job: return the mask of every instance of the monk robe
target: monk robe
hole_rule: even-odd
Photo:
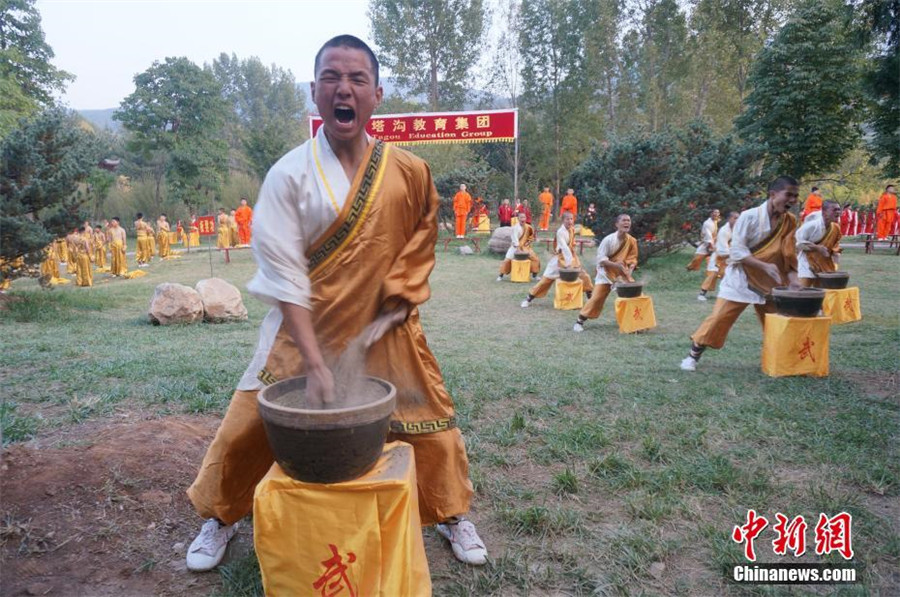
[[[453,206],[455,217],[455,233],[457,237],[464,236],[466,232],[466,225],[467,217],[472,205],[472,199],[469,193],[464,191],[458,191],[455,195],[453,201]]]
[[[788,274],[797,270],[794,232],[798,226],[794,214],[786,213],[774,222],[769,219],[766,203],[741,213],[734,227],[728,263],[712,314],[703,322],[691,338],[694,343],[703,347],[722,348],[733,324],[748,305],[753,305],[760,323],[764,324],[765,313],[775,313],[774,303],[767,299],[773,287],[789,285]],[[767,263],[776,265],[782,278],[778,283],[759,270],[750,266],[744,267],[741,261],[751,255]]]
[[[94,256],[94,262],[99,271],[107,268],[106,257],[106,247],[105,238],[106,236],[103,231],[97,228],[93,236]]]
[[[566,194],[563,198],[561,203],[560,214],[559,214],[561,219],[563,214],[568,212],[573,214],[573,216],[577,216],[577,198],[573,195]]]
[[[553,195],[549,192],[543,192],[539,194],[538,200],[542,206],[541,218],[539,225],[539,229],[543,231],[548,230],[550,221],[550,217],[552,209],[553,199]]]
[[[807,217],[795,233],[798,268],[798,277],[802,285],[808,287],[818,286],[817,274],[821,272],[831,272],[836,271],[838,258],[841,251],[840,244],[841,234],[839,225],[835,222],[826,225],[821,210]],[[823,255],[812,245],[821,245],[830,251],[828,256]]]
[[[156,234],[151,226],[148,223],[147,228],[149,242],[148,255],[148,263],[152,258],[152,257],[157,251]]]
[[[893,232],[894,224],[897,212],[897,195],[885,192],[880,196],[876,210],[877,228],[877,239],[884,239]]]
[[[238,227],[234,216],[229,214],[229,226],[230,236],[229,238],[231,247],[237,247],[240,243],[238,231]]]
[[[152,237],[152,230],[148,224],[142,220],[139,220],[134,223],[137,238],[135,255],[136,261],[139,266],[149,263],[152,255],[152,247],[151,243]]]
[[[584,306],[579,314],[579,321],[598,318],[601,313],[606,300],[611,291],[613,282],[622,280],[633,283],[633,278],[630,274],[624,275],[618,269],[601,265],[604,260],[630,267],[636,266],[638,261],[638,245],[636,239],[627,233],[620,240],[618,231],[605,236],[598,247],[596,259],[597,270],[593,292],[591,297]]]
[[[242,245],[250,245],[251,237],[251,224],[253,212],[251,208],[247,205],[242,205],[235,211],[235,220],[237,224],[239,243]]]
[[[274,306],[261,325],[259,346],[231,401],[223,421],[188,494],[199,514],[231,524],[252,512],[254,488],[268,470],[273,460],[257,407],[256,394],[265,385],[304,373],[303,357],[284,327],[279,301],[310,309],[313,326],[325,355],[338,356],[380,313],[407,306],[409,315],[405,322],[389,331],[366,352],[366,373],[391,381],[397,387],[397,405],[390,424],[389,441],[400,440],[414,445],[421,523],[426,526],[468,512],[472,492],[465,447],[455,419],[453,406],[436,360],[427,345],[416,306],[430,298],[428,278],[434,266],[439,199],[426,164],[413,154],[379,141],[372,141],[352,183],[331,151],[322,126],[316,136],[277,161],[266,177],[254,212],[254,254],[259,269],[248,287],[253,295]]]
[[[110,273],[114,276],[125,276],[127,272],[126,247],[126,234],[124,228],[123,227],[109,228],[108,235],[111,257],[111,264]]]
[[[167,221],[157,220],[157,237],[158,253],[160,258],[163,259],[168,257],[170,253],[170,227]]]
[[[67,236],[65,245],[68,258],[66,264],[66,274],[76,274],[77,270],[77,259],[75,253],[76,249],[73,243],[73,238],[78,235],[74,233]]]
[[[12,275],[13,271],[22,268],[24,265],[24,257],[17,257],[8,262],[5,258],[0,258],[0,291],[5,291],[9,289],[11,285]]]
[[[716,249],[714,255],[711,254],[707,269],[707,275],[701,286],[701,290],[707,292],[715,290],[718,279],[721,279],[724,275],[730,251],[730,247],[732,234],[732,228],[730,223],[726,223],[725,226],[717,231],[716,238]]]
[[[67,242],[65,238],[60,238],[55,241],[56,245],[56,253],[61,263],[68,263],[68,247]]]
[[[44,259],[41,264],[41,273],[42,277],[48,278],[51,282],[56,279],[60,279],[60,274],[56,252],[56,243],[54,242],[48,245],[44,250]]]
[[[76,284],[81,287],[89,287],[93,286],[91,260],[91,248],[87,240],[79,235],[72,243],[75,249],[76,273]]]
[[[231,245],[231,234],[229,218],[226,214],[222,213],[217,216],[217,223],[218,227],[217,236],[217,249],[229,248]]]
[[[188,246],[193,247],[200,247],[200,232],[199,227],[196,220],[194,220],[190,223],[189,232],[189,239]]]
[[[182,225],[179,220],[176,227],[176,230],[178,238],[178,242],[183,246],[186,247],[188,246],[188,240],[187,235]]]
[[[554,257],[550,259],[539,281],[529,290],[529,296],[533,298],[540,298],[546,295],[553,284],[559,277],[559,268],[581,268],[582,266],[578,257],[575,252],[575,237],[574,228],[571,232],[562,224],[557,231],[554,243]],[[579,276],[584,291],[590,293],[593,289],[593,283],[587,273],[582,270]]]
[[[704,222],[701,229],[701,240],[690,263],[685,267],[689,271],[697,271],[705,258],[712,254],[714,251],[718,229],[717,222],[711,218],[707,218]]]
[[[500,267],[500,276],[510,274],[512,267],[512,261],[515,257],[515,253],[520,252],[526,252],[529,254],[530,266],[530,271],[532,275],[536,274],[540,269],[540,259],[534,251],[532,246],[536,237],[533,227],[526,222],[519,221],[512,229],[511,238],[511,244]]]
[[[801,213],[801,220],[805,220],[808,215],[817,211],[822,211],[823,198],[815,193],[811,193],[805,200],[804,207]]]

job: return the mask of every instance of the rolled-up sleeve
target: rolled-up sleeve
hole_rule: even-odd
[[[254,211],[252,240],[251,244],[258,268],[254,278],[248,283],[248,289],[252,295],[266,303],[275,306],[280,302],[291,303],[309,309],[311,291],[308,273],[308,262],[305,255],[306,243],[301,227],[299,204],[301,194],[297,180],[277,165],[268,174],[260,191],[259,198]]]
[[[729,260],[730,263],[739,263],[751,255],[751,251],[748,245],[748,239],[751,233],[751,229],[755,227],[755,210],[749,210],[742,213],[735,224],[732,235]]]

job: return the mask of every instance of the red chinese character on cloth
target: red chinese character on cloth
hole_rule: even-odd
[[[385,124],[384,120],[372,120],[371,123],[372,130],[375,132],[383,133]]]
[[[755,561],[756,557],[753,546],[753,541],[762,531],[768,524],[768,520],[764,517],[758,516],[754,509],[749,509],[747,516],[747,523],[743,526],[735,526],[733,531],[732,538],[736,543],[746,543],[745,548],[745,557],[750,561]]]
[[[563,298],[563,302],[569,302],[574,300],[575,294],[575,293],[571,291],[568,291],[564,294]]]
[[[467,117],[455,117],[455,130],[465,130],[469,129],[469,121]]]
[[[809,336],[807,336],[803,344],[799,353],[798,353],[801,360],[805,360],[808,356],[814,364],[815,362],[815,358],[812,349],[816,344],[810,340]]]
[[[435,131],[442,131],[446,130],[447,120],[446,118],[436,118],[434,122],[435,126]]]
[[[413,127],[414,131],[426,131],[426,120],[422,118],[418,118],[413,120]]]
[[[853,556],[853,552],[851,543],[852,517],[848,512],[842,512],[830,519],[822,512],[815,528],[815,553],[820,556],[834,551],[838,551],[844,559],[850,560]]]
[[[476,117],[476,128],[490,128],[490,115],[480,115]]]
[[[329,544],[328,546],[332,553],[332,557],[321,562],[321,564],[327,568],[318,579],[312,585],[314,589],[319,590],[322,597],[334,597],[340,593],[345,587],[348,591],[348,597],[356,597],[356,594],[347,575],[347,568],[335,545]],[[351,552],[347,552],[347,562],[351,564],[356,561],[356,556]]]
[[[780,555],[785,555],[789,548],[796,558],[805,553],[806,546],[805,542],[807,525],[802,515],[796,517],[788,523],[788,518],[780,513],[775,514],[779,522],[773,527],[778,535],[773,542],[774,553]]]
[[[392,121],[392,132],[406,132],[406,122],[402,120],[397,119]]]
[[[847,296],[844,303],[844,309],[847,311],[854,311],[854,305],[852,300],[850,296]]]
[[[636,306],[633,313],[633,319],[637,321],[642,321],[642,316],[640,308]]]

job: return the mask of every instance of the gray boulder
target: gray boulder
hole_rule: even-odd
[[[195,290],[187,286],[175,283],[164,283],[157,286],[151,300],[148,315],[151,323],[160,325],[181,324],[190,324],[201,320],[203,316],[203,305],[199,293]]]
[[[209,322],[217,323],[246,320],[248,316],[247,311],[242,301],[242,297],[239,289],[222,278],[212,278],[199,281],[195,287],[202,300],[204,312],[204,319]]]
[[[488,242],[488,247],[491,253],[501,254],[505,254],[511,245],[511,241],[512,227],[504,226],[494,230]]]

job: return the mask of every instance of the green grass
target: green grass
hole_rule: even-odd
[[[474,517],[493,558],[482,570],[455,565],[445,549],[428,551],[434,573],[436,595],[795,594],[894,594],[897,589],[896,570],[900,564],[900,456],[897,442],[900,419],[896,382],[900,331],[897,308],[897,257],[849,249],[842,262],[861,291],[864,321],[832,328],[829,378],[768,378],[760,372],[761,329],[749,310],[736,324],[724,349],[707,351],[695,375],[678,370],[693,331],[714,305],[694,300],[702,276],[684,271],[688,253],[656,259],[637,275],[646,279],[660,326],[642,335],[619,335],[611,304],[577,336],[571,330],[576,313],[553,310],[550,299],[539,299],[526,311],[518,307],[529,285],[494,282],[499,258],[440,253],[432,279],[432,299],[421,308],[423,325],[455,403],[469,453],[471,476],[476,489]],[[193,413],[222,413],[254,350],[258,325],[267,309],[243,290],[255,268],[248,252],[236,252],[229,267],[213,256],[214,273],[242,288],[250,320],[239,324],[154,327],[146,322],[146,308],[155,285],[168,280],[192,285],[211,274],[208,257],[203,253],[152,267],[147,278],[99,283],[92,289],[65,287],[45,292],[29,281],[16,281],[0,321],[4,342],[2,423],[4,443],[50,436],[73,424],[113,418],[124,410],[140,410],[147,416]],[[774,520],[775,512],[812,518],[846,509],[854,514],[856,562],[864,572],[860,586],[840,591],[821,586],[788,592],[782,588],[738,587],[727,580],[728,567],[741,561],[741,547],[730,540],[731,527],[742,522],[749,507]],[[252,556],[223,567],[221,595],[260,595],[258,566]],[[756,550],[774,561],[768,528]],[[649,573],[655,562],[666,564],[661,578]]]

